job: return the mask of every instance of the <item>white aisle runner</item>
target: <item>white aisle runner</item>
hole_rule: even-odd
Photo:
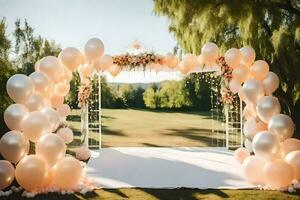
[[[89,177],[93,178],[99,187],[108,188],[134,187],[151,188],[174,188],[181,187],[206,189],[207,188],[253,188],[253,186],[246,182],[241,175],[241,166],[233,159],[233,152],[223,148],[189,147],[170,148],[130,147],[124,148],[104,148],[96,152],[92,152],[92,157],[88,163],[86,170]]]

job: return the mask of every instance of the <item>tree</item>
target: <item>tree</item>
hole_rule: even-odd
[[[146,106],[147,107],[152,109],[159,108],[159,100],[158,96],[153,88],[154,87],[150,87],[148,88],[147,88],[145,92],[143,94],[143,99]]]
[[[300,3],[296,0],[234,0],[230,1],[208,0],[180,0],[176,1],[168,0],[154,0],[154,12],[159,15],[167,16],[169,20],[169,30],[173,33],[181,47],[187,52],[199,54],[202,46],[209,41],[217,43],[223,53],[229,48],[234,47],[238,48],[248,45],[252,46],[256,51],[256,58],[266,60],[270,65],[270,69],[278,74],[281,82],[280,87],[275,93],[283,103],[287,105],[291,111],[294,120],[300,127],[300,32]]]
[[[134,97],[135,99],[134,93],[134,89],[132,85],[128,84],[122,84],[121,86],[120,84],[119,91],[119,95],[123,100],[126,106],[129,107],[134,107],[135,100]]]

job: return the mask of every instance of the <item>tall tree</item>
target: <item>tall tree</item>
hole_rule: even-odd
[[[275,71],[280,77],[281,82],[280,87],[275,94],[282,102],[288,106],[294,120],[300,127],[300,41],[300,2],[297,0],[226,0],[222,1],[218,0],[154,0],[154,12],[159,15],[167,16],[169,20],[169,29],[174,35],[178,41],[179,45],[187,52],[199,54],[204,43],[211,41],[217,43],[223,53],[228,49],[232,47],[239,48],[246,45],[252,46],[256,51],[257,59],[265,59],[270,65],[270,70]]]

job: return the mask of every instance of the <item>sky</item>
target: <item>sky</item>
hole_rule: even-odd
[[[29,23],[34,29],[34,33],[48,39],[52,39],[61,45],[62,48],[72,46],[82,50],[86,41],[90,38],[95,37],[100,38],[103,42],[105,46],[105,54],[115,55],[120,54],[126,50],[132,41],[138,40],[149,50],[161,54],[171,52],[176,43],[175,39],[168,31],[168,20],[164,17],[156,16],[153,12],[153,4],[152,0],[58,0],[0,0],[0,18],[5,17],[8,26],[7,30],[10,36],[14,28],[14,23],[16,19],[27,19]],[[128,72],[124,72],[115,78],[108,76],[108,80],[114,82],[149,82],[180,78],[179,74],[160,72],[162,73],[142,73],[128,74]]]

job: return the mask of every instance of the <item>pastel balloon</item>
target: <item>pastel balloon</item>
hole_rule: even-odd
[[[36,92],[40,93],[43,96],[48,96],[53,87],[53,83],[50,80],[44,73],[40,72],[34,72],[28,76],[30,77],[30,78],[34,86]]]
[[[181,73],[183,74],[187,74],[188,73],[190,69],[189,70],[189,66],[186,65],[185,61],[182,61],[180,62],[178,67]]]
[[[283,188],[288,186],[292,183],[294,176],[294,172],[293,167],[286,162],[286,161],[277,159],[279,160],[274,160],[273,162],[267,163],[265,164],[264,169],[264,175],[266,183],[269,186],[273,189],[278,189]]]
[[[246,101],[245,96],[244,96],[242,87],[240,87],[238,91],[238,95],[241,100],[245,102]]]
[[[79,50],[73,47],[69,47],[64,49],[63,49],[58,56],[61,62],[72,71],[76,70],[76,68],[80,65],[82,61],[82,57],[81,54]]]
[[[36,93],[37,94],[32,94],[24,104],[29,111],[34,111],[41,110],[44,106],[44,99],[40,94]]]
[[[240,50],[242,57],[242,58],[241,62],[246,65],[248,66],[252,64],[255,60],[256,54],[253,48],[248,46],[241,48]]]
[[[113,77],[115,77],[122,71],[121,67],[120,67],[117,65],[112,65],[108,70]]]
[[[66,117],[71,114],[71,110],[69,105],[68,104],[64,104],[62,105],[59,107],[58,107],[57,111],[60,117]]]
[[[188,66],[189,70],[193,69],[194,68],[198,65],[197,56],[196,56],[192,54],[186,54],[184,58],[184,60],[187,68]]]
[[[94,68],[98,71],[104,71],[110,68],[113,64],[113,58],[109,55],[105,55],[98,60],[94,61]]]
[[[242,55],[240,51],[238,50],[240,49],[232,48],[230,49],[226,52],[224,56],[225,58],[225,62],[232,68],[236,68],[239,64],[242,58]]]
[[[62,104],[63,106],[64,100],[64,96],[59,95],[55,93],[51,95],[49,99],[50,103],[50,105],[54,108],[59,108]]]
[[[3,190],[12,184],[13,180],[14,180],[15,172],[14,166],[9,162],[5,160],[0,160],[0,190]]]
[[[60,81],[64,74],[64,72],[63,68],[60,63],[58,58],[57,58],[53,56],[46,56],[40,60],[40,68],[39,66],[40,71],[47,75],[49,79],[56,83]]]
[[[64,142],[58,135],[54,134],[51,133],[43,136],[37,141],[35,150],[36,154],[37,155],[38,155],[45,159],[48,165],[48,167],[52,167],[53,166],[61,159],[65,156],[66,148],[66,146]]]
[[[21,74],[15,74],[9,78],[6,84],[6,89],[9,96],[14,102],[19,103],[24,103],[32,94],[34,90],[34,86],[30,78],[25,75]]]
[[[21,160],[16,167],[15,174],[17,182],[25,189],[32,192],[37,190],[37,189],[42,187],[45,180],[47,176],[47,168],[48,168],[45,160],[39,156],[35,155],[28,155]]]
[[[73,76],[72,71],[65,67],[63,67],[64,74],[62,80],[63,81],[71,82],[70,81],[72,80]]]
[[[169,52],[169,53],[166,54],[163,58],[163,63],[168,66],[171,64],[169,63],[172,63],[174,55],[173,54]]]
[[[70,84],[66,82],[60,82],[56,84],[55,89],[55,93],[60,96],[65,96],[69,93],[70,89]]]
[[[66,143],[64,144],[68,144],[72,142],[73,140],[73,131],[69,128],[60,128],[57,132],[56,134]]]
[[[270,131],[276,135],[277,135],[280,140],[280,141],[284,141],[284,140],[293,136],[295,126],[292,120],[289,116],[282,114],[278,114],[274,116],[269,120],[268,128],[269,130]]]
[[[205,64],[211,62],[215,61],[218,57],[219,51],[219,49],[215,43],[209,42],[205,44],[204,45],[201,50],[201,54],[203,59],[203,61]]]
[[[77,159],[82,161],[86,161],[91,157],[91,153],[88,147],[84,146],[81,147],[77,149],[76,150],[76,157]]]
[[[289,153],[293,151],[300,151],[300,140],[295,138],[289,138],[285,140],[284,140],[281,145],[281,150],[283,154],[283,155],[287,155]]]
[[[230,91],[234,94],[238,93],[239,90],[241,86],[240,81],[235,79],[231,79],[229,83],[229,87]]]
[[[94,66],[92,64],[88,63],[86,64],[79,67],[81,68],[79,68],[81,76],[86,77],[88,77],[92,74],[94,70]]]
[[[176,68],[179,62],[177,57],[173,55],[171,60],[170,60],[168,64],[169,68],[174,69]]]
[[[262,60],[258,60],[253,63],[253,64],[250,68],[251,74],[258,80],[263,80],[267,76],[269,71],[269,67],[268,63]]]
[[[256,104],[259,98],[260,99],[263,95],[264,97],[264,92],[262,84],[257,80],[255,79],[249,79],[245,81],[242,87],[243,93],[246,100],[246,101],[251,103]]]
[[[276,74],[272,72],[268,72],[267,76],[264,78],[262,82],[264,89],[266,95],[270,95],[275,91],[276,91],[279,86],[279,78]]]
[[[55,132],[59,125],[60,121],[59,115],[58,115],[57,111],[56,111],[52,108],[50,107],[48,107],[41,110],[41,111],[48,119],[50,123],[50,130],[51,132]]]
[[[28,110],[24,105],[20,104],[12,104],[5,110],[4,115],[4,120],[7,126],[10,130],[16,130],[20,131],[22,130],[21,125],[21,123],[25,116],[28,114]]]
[[[248,149],[242,147],[238,148],[237,151],[236,149],[234,153],[234,157],[239,163],[243,163],[246,158],[250,156],[250,151],[249,153]]]
[[[244,125],[243,130],[245,137],[250,141],[252,141],[254,137],[258,132],[257,125],[257,120],[256,122],[255,118],[251,118],[247,120]]]
[[[88,60],[91,61],[99,59],[103,55],[104,49],[104,45],[102,41],[100,39],[96,38],[90,38],[85,45],[84,50],[85,55]]]
[[[272,96],[265,96],[261,98],[260,98],[257,103],[256,110],[258,116],[263,122],[268,123],[272,117],[280,113],[281,109],[280,103],[279,102],[277,98]]]
[[[278,157],[280,152],[280,147],[278,138],[275,135],[268,131],[264,131],[257,133],[254,137],[252,142],[253,146],[253,150],[255,154],[265,160],[270,161]]]
[[[204,65],[203,56],[200,54],[197,58],[197,60],[200,66],[203,66]]]
[[[50,132],[50,128],[51,126],[49,121],[46,115],[40,111],[33,111],[26,116],[22,122],[22,128],[24,136],[28,139],[33,142],[36,142],[41,136]]]
[[[257,116],[256,112],[255,107],[253,104],[249,103],[248,105],[247,103],[243,110],[243,115],[246,119],[247,120],[251,119],[252,118],[256,118]]]
[[[242,168],[243,174],[246,180],[253,184],[257,185],[258,184],[263,184],[264,182],[264,176],[263,171],[265,163],[262,159],[255,155],[251,156],[250,156],[245,159],[242,165]]]
[[[294,179],[300,180],[300,151],[295,151],[291,152],[286,155],[284,159],[287,163],[293,167],[294,171]]]
[[[54,166],[53,171],[53,184],[57,187],[61,189],[71,189],[75,187],[79,182],[82,174],[82,168],[78,160],[72,157],[65,157],[58,161],[58,163]]]
[[[39,67],[40,61],[39,60],[35,63],[34,68],[37,73],[39,71]]]
[[[247,139],[246,139],[244,143],[246,149],[251,153],[253,152],[252,143],[252,142]]]
[[[238,80],[239,80],[240,83],[243,83],[247,78],[249,73],[249,69],[245,66],[240,64],[239,66],[234,69],[233,68],[232,75],[233,79]]]
[[[16,163],[20,161],[19,160],[25,156],[26,156],[29,151],[29,141],[25,138],[21,132],[15,131],[11,131],[6,133],[1,137],[0,144],[0,150],[2,157],[12,163]]]

